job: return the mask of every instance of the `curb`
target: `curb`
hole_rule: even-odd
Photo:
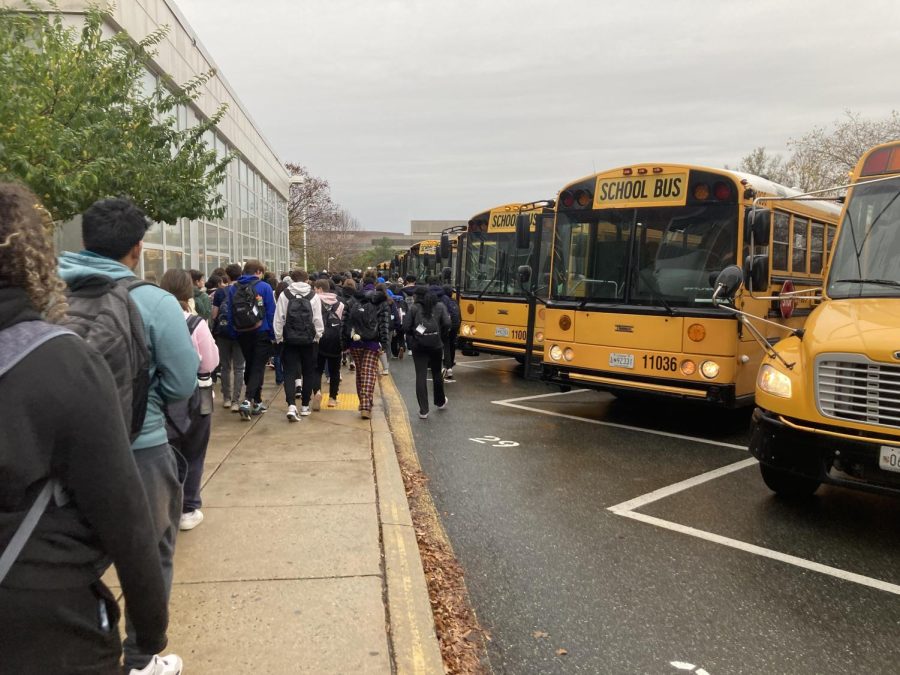
[[[426,581],[392,434],[385,415],[384,392],[379,384],[381,394],[373,403],[372,438],[378,505],[384,560],[389,633],[396,672],[400,675],[411,673],[428,675],[445,673],[442,656],[436,634]]]

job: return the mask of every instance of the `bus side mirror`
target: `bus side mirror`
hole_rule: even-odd
[[[441,273],[442,278],[445,283],[450,283],[452,275],[452,270],[449,266],[443,268]]]
[[[771,229],[772,211],[765,209],[750,208],[745,221],[745,243],[749,243],[751,231],[755,244],[761,246],[767,246],[769,242],[771,234]]]
[[[520,285],[524,287],[530,283],[532,274],[532,270],[530,266],[526,265],[518,266],[517,274]]]
[[[439,256],[441,260],[449,260],[451,253],[451,246],[448,234],[442,234],[440,239]]]
[[[713,295],[713,301],[732,301],[743,282],[743,271],[737,265],[730,265],[721,271],[715,281],[715,289]]]
[[[767,255],[757,255],[753,256],[747,256],[744,262],[743,276],[745,286],[752,292],[767,291],[769,284],[769,260]]]
[[[516,218],[516,247],[519,249],[527,249],[530,245],[530,238],[531,220],[530,215],[520,215]]]

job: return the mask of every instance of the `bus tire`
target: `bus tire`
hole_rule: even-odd
[[[515,355],[514,357],[517,362],[522,365],[524,365],[525,361],[525,356],[521,355]]]
[[[760,469],[763,480],[767,487],[780,497],[788,499],[800,499],[812,496],[821,484],[820,480],[797,474],[766,464],[760,463]]]

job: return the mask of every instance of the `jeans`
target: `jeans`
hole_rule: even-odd
[[[286,401],[289,406],[295,404],[296,392],[295,380],[302,375],[301,406],[309,406],[316,379],[316,353],[317,349],[315,344],[299,346],[283,344],[282,349],[282,357],[284,373],[284,389]]]
[[[253,403],[262,403],[262,397],[261,392],[268,360],[273,350],[272,343],[268,332],[259,331],[238,334],[238,340],[245,362],[244,380],[246,387],[246,397]]]
[[[341,355],[329,356],[317,353],[316,376],[313,388],[314,391],[321,391],[322,385],[322,376],[327,366],[330,378],[329,385],[329,392],[330,398],[335,399],[338,397],[340,383],[341,361]]]
[[[243,354],[237,341],[227,336],[216,336],[215,341],[219,351],[221,374],[221,391],[224,401],[240,402],[244,378],[245,362]]]
[[[184,461],[167,443],[156,447],[134,450],[134,457],[148,500],[156,535],[159,541],[159,550],[163,577],[166,587],[167,600],[171,591],[173,576],[173,561],[176,537],[182,512],[183,492],[179,477],[179,463]],[[125,664],[126,673],[131,668],[141,669],[146,666],[154,655],[142,654],[137,647],[135,633],[127,614],[126,607],[126,637],[124,642]]]
[[[442,366],[443,350],[439,348],[435,349],[428,349],[417,347],[413,353],[416,376],[416,395],[420,414],[427,414],[429,410],[427,382],[428,369],[431,371],[434,388],[434,405],[439,406],[445,404],[444,384],[441,370]]]

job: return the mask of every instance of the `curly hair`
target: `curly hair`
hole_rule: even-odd
[[[0,287],[15,287],[24,289],[35,309],[43,314],[48,321],[59,322],[65,315],[67,308],[64,292],[65,284],[57,275],[57,262],[52,239],[54,226],[51,216],[31,191],[21,185],[12,183],[0,183]]]

